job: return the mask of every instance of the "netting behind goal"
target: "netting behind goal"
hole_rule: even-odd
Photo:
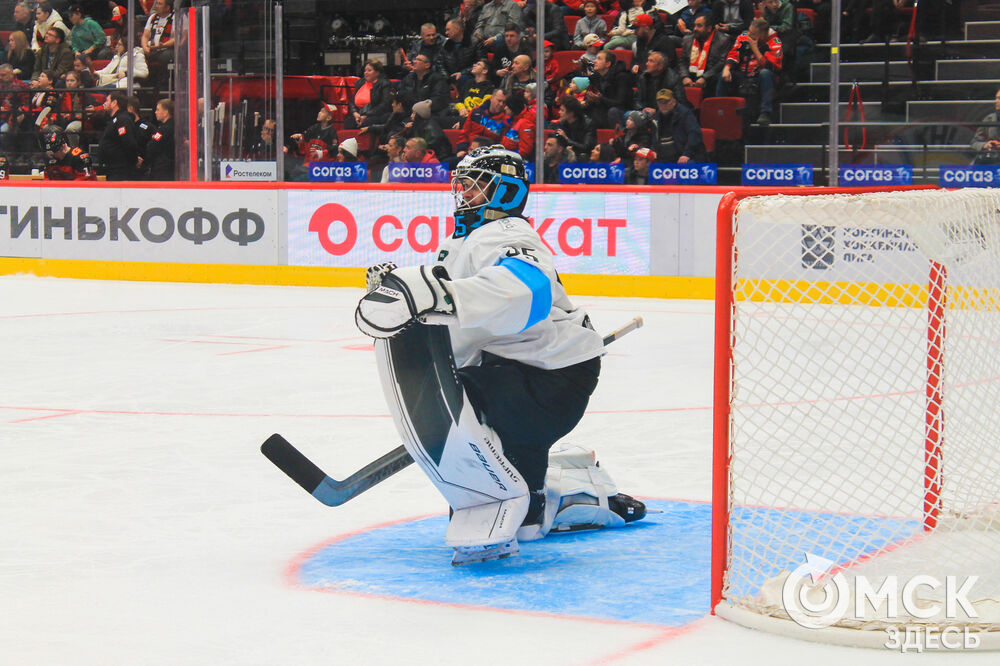
[[[716,506],[714,602],[719,613],[748,623],[790,628],[818,640],[883,645],[887,626],[965,627],[1000,633],[1000,193],[990,190],[916,190],[845,195],[751,197],[739,201],[729,216],[720,207],[716,401]],[[837,578],[854,594],[860,577],[876,589],[891,578],[898,591],[867,605],[859,615],[853,597],[841,617],[832,594],[820,603]],[[946,608],[946,577],[978,576],[967,595],[972,610]],[[903,585],[917,575],[934,577],[942,586],[924,585],[911,595],[919,606],[904,603]],[[814,584],[808,573],[829,566]],[[810,624],[832,623],[832,629],[814,630]]]

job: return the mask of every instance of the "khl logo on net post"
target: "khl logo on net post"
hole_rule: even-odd
[[[879,618],[890,621],[900,619],[928,620],[940,616],[941,604],[921,597],[916,593],[920,587],[931,590],[944,589],[944,620],[956,619],[959,605],[967,618],[975,619],[980,618],[968,597],[979,576],[969,576],[960,582],[957,576],[946,576],[944,583],[931,575],[919,575],[906,579],[900,588],[898,576],[880,576],[881,583],[876,589],[863,574],[855,576],[853,594],[847,578],[842,571],[826,575],[835,563],[829,559],[805,552],[805,560],[786,576],[781,589],[781,599],[784,610],[795,623],[805,628],[820,629],[832,626],[845,618],[859,620],[872,617],[866,611],[866,603],[876,612],[885,604],[885,613],[879,613]],[[979,639],[966,631],[965,647],[975,647]],[[889,628],[886,647],[899,647],[893,640],[897,629]],[[940,635],[945,648],[954,649],[961,645],[944,643],[947,630]],[[848,615],[853,598],[853,618]],[[927,629],[927,640],[930,641],[932,631]],[[901,604],[903,613],[898,613]]]

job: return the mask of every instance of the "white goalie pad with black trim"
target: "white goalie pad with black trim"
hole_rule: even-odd
[[[528,509],[528,490],[526,482],[503,454],[501,443],[493,431],[480,423],[457,376],[447,327],[417,324],[394,338],[376,340],[375,345],[379,375],[391,414],[406,449],[443,495],[454,511],[446,538],[448,545],[485,545],[506,542],[514,537]]]

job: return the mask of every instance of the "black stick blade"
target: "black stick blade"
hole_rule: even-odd
[[[261,453],[311,495],[326,477],[326,474],[279,434],[273,434],[261,445]]]

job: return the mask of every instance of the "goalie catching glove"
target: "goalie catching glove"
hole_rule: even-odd
[[[362,298],[355,312],[356,324],[362,332],[374,338],[392,338],[417,321],[429,324],[446,324],[453,320],[455,311],[453,300],[445,285],[450,280],[443,266],[419,267],[395,268],[382,274],[377,287]]]

